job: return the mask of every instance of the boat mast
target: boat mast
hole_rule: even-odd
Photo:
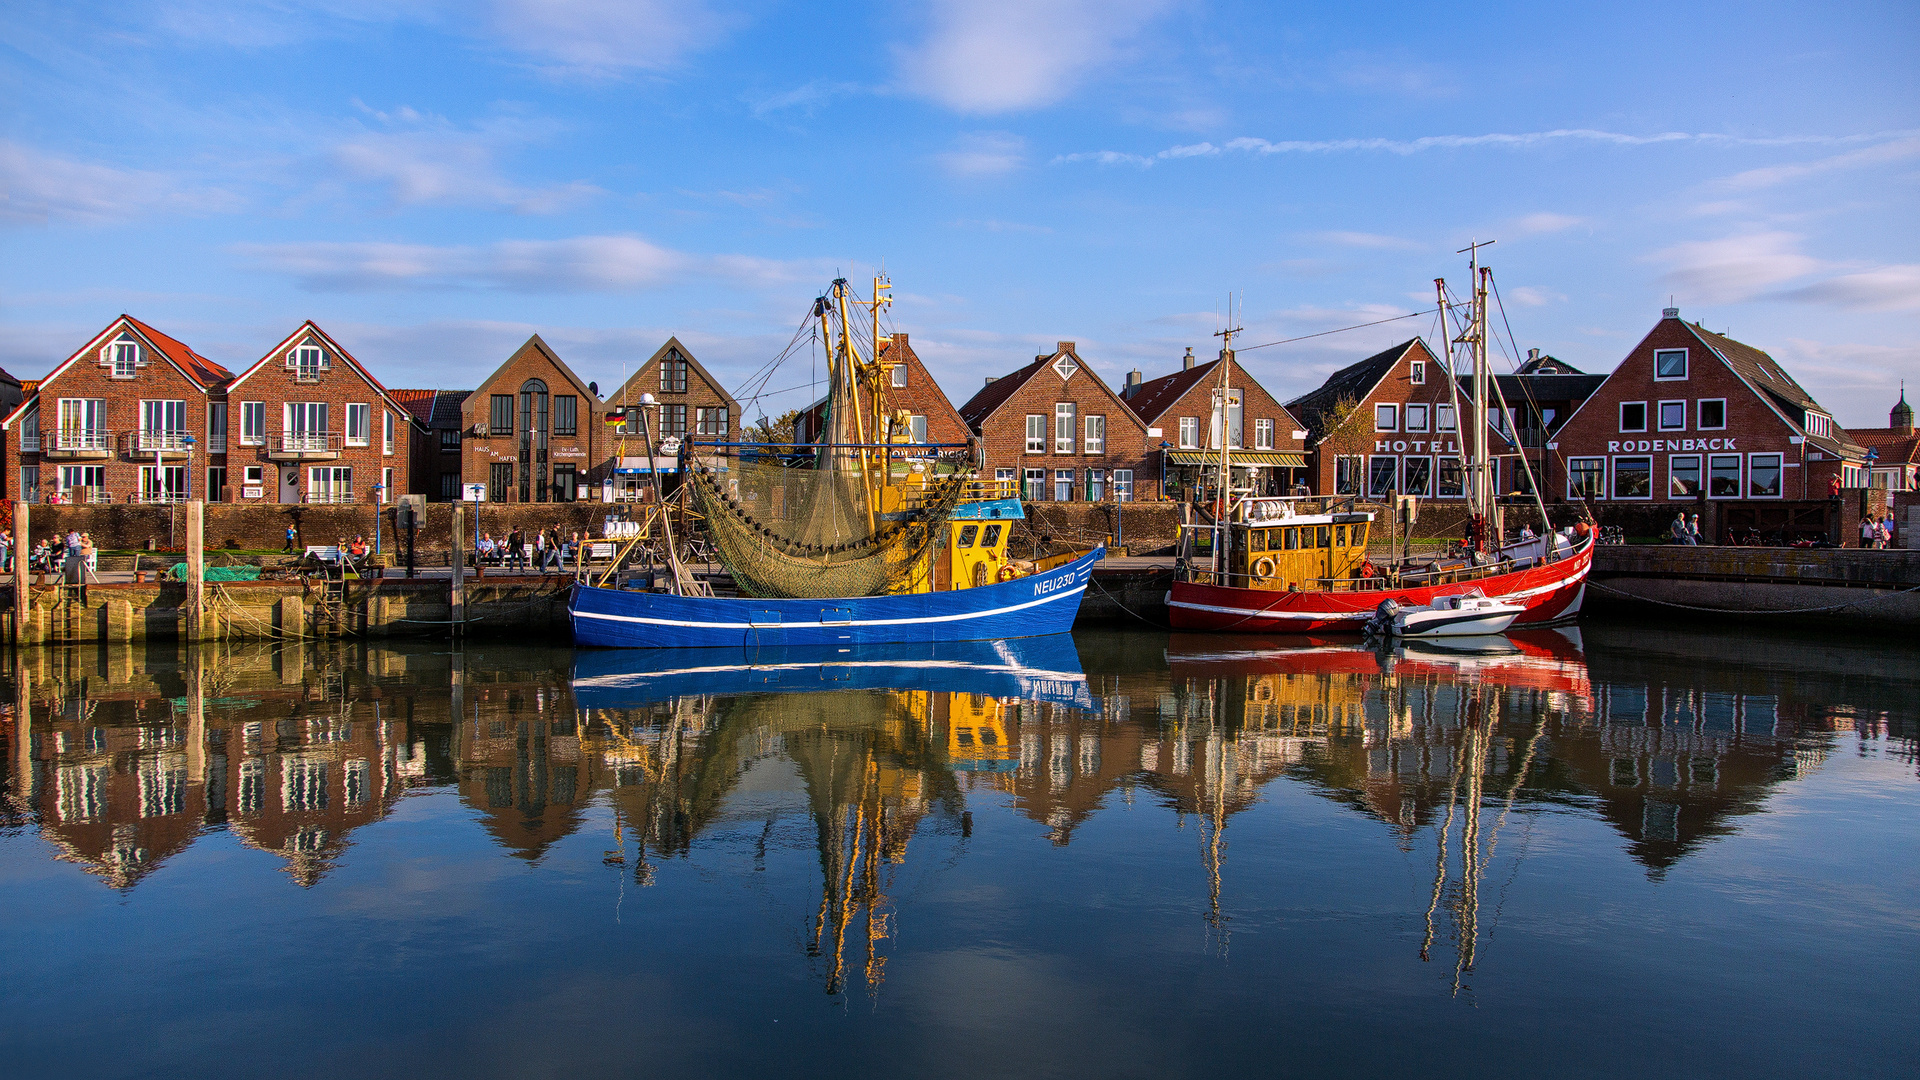
[[[1231,535],[1226,526],[1232,503],[1230,452],[1230,421],[1231,371],[1233,358],[1232,339],[1242,329],[1234,325],[1232,298],[1228,298],[1228,327],[1213,335],[1224,338],[1220,358],[1220,380],[1216,395],[1216,407],[1218,411],[1219,461],[1217,513],[1215,523],[1214,561],[1216,574],[1225,575],[1227,564],[1226,544]]]
[[[1468,344],[1472,361],[1472,437],[1466,444],[1469,450],[1470,500],[1475,527],[1475,549],[1484,550],[1493,508],[1493,485],[1487,431],[1488,370],[1486,346],[1488,280],[1489,270],[1478,264],[1478,248],[1495,243],[1475,241],[1459,252],[1470,254],[1470,282],[1473,294],[1468,330],[1454,342]]]

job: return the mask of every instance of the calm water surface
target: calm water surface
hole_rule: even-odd
[[[1920,1072],[1919,650],[1909,646],[1602,623],[1578,633],[1525,634],[1502,653],[1375,653],[1342,643],[1127,633],[854,657],[651,656],[476,645],[461,653],[364,647],[44,651],[7,682],[6,815],[0,834],[0,1058],[10,1076],[1185,1075],[1914,1075]]]

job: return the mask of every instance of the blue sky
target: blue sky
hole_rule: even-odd
[[[1108,381],[1171,370],[1186,347],[1208,357],[1228,293],[1234,293],[1252,345],[1422,309],[1437,275],[1464,287],[1463,243],[1485,238],[1520,349],[1539,347],[1590,371],[1610,371],[1673,299],[1686,317],[1770,351],[1846,424],[1882,426],[1900,379],[1920,384],[1920,6],[1909,3],[1513,5],[1290,5],[1190,0],[1003,0],[868,4],[656,0],[367,0],[83,3],[13,0],[0,15],[0,238],[0,363],[20,378],[41,375],[124,309],[231,366],[246,364],[312,317],[394,386],[470,387],[533,331],[605,389],[673,332],[734,385],[784,346],[813,296],[839,271],[861,283],[883,262],[896,284],[893,316],[958,405],[982,383],[1069,338]],[[1433,322],[1417,319],[1243,354],[1247,365],[1283,400]],[[778,390],[810,379],[804,359],[773,380]]]

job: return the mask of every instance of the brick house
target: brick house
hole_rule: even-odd
[[[1286,404],[1309,432],[1311,488],[1314,494],[1380,498],[1391,492],[1442,499],[1464,499],[1465,486],[1461,458],[1460,424],[1445,365],[1437,361],[1423,339],[1416,337],[1333,373],[1322,386]],[[1518,456],[1511,440],[1493,430],[1496,420],[1490,419],[1487,445],[1493,448],[1499,471],[1499,491],[1511,490],[1508,479],[1517,473]],[[1469,408],[1463,395],[1457,408]]]
[[[390,503],[411,489],[411,457],[416,423],[411,412],[391,395],[365,367],[309,319],[231,382],[225,392],[230,431],[225,480],[234,503]]]
[[[393,398],[409,410],[415,421],[413,444],[410,460],[411,493],[422,496],[429,502],[460,501],[462,493],[461,452],[463,441],[463,404],[471,391],[412,389],[389,391]]]
[[[1198,365],[1189,348],[1179,371],[1142,383],[1139,371],[1131,372],[1121,396],[1147,429],[1149,448],[1160,447],[1163,495],[1178,496],[1190,491],[1218,466],[1222,435],[1231,451],[1234,487],[1249,487],[1262,494],[1285,495],[1306,472],[1306,433],[1295,419],[1249,372],[1224,350],[1217,359]],[[1223,426],[1216,414],[1214,397],[1221,382],[1220,364],[1226,363],[1231,395]]]
[[[78,501],[171,502],[193,497],[219,498],[226,464],[226,387],[234,375],[176,340],[124,314],[39,381],[31,395],[0,424],[5,437],[7,495],[36,503],[53,495]],[[199,483],[191,476],[195,469],[203,470]]]
[[[659,407],[648,418],[655,447],[666,437],[692,438],[702,441],[736,441],[744,420],[740,403],[675,336],[671,337],[606,400],[608,410],[641,404],[643,394],[653,394]],[[638,497],[651,475],[642,469],[646,452],[638,438],[622,439],[639,435],[638,429],[622,424],[607,427],[601,451],[604,476],[613,477],[617,496]],[[614,459],[626,457],[626,463]]]
[[[1900,398],[1889,414],[1889,425],[1884,428],[1851,427],[1846,430],[1852,440],[1867,448],[1869,453],[1870,486],[1894,492],[1910,492],[1920,488],[1920,436],[1916,436],[1912,409],[1905,400],[1903,387]]]
[[[1506,405],[1506,420],[1496,423],[1496,446],[1510,446],[1526,458],[1542,491],[1550,495],[1564,479],[1557,453],[1548,449],[1562,427],[1585,400],[1605,382],[1606,376],[1586,373],[1557,358],[1541,355],[1538,349],[1530,349],[1528,357],[1513,374],[1498,374],[1493,379]],[[1500,492],[1529,492],[1526,472],[1518,468],[1518,460],[1510,458],[1505,464],[1511,465],[1501,476]],[[1459,376],[1463,395],[1469,391],[1471,376]]]
[[[1074,341],[1060,341],[1054,353],[1037,356],[1032,363],[998,379],[991,379],[958,412],[981,442],[985,477],[1019,483],[1022,497],[1031,501],[1101,501],[1112,497],[1123,501],[1157,497],[1145,424],[1077,355]]]
[[[1559,498],[1629,505],[1669,504],[1702,514],[1703,531],[1713,540],[1731,529],[1833,534],[1836,522],[1828,520],[1842,490],[1867,487],[1866,449],[1853,441],[1818,403],[1767,353],[1682,320],[1672,307],[1560,430],[1550,446],[1566,464],[1565,482],[1550,494]]]
[[[599,464],[606,458],[606,437],[599,432],[601,409],[597,397],[536,333],[461,402],[463,485],[483,485],[486,502],[567,502],[591,497],[591,486],[600,479]]]
[[[886,394],[886,410],[889,415],[902,410],[910,415],[910,439],[913,443],[964,445],[972,439],[972,431],[913,349],[907,333],[899,332],[882,342],[880,353],[881,363],[890,364]],[[804,410],[796,422],[796,439],[801,442],[817,441],[824,421],[826,399],[822,398]]]

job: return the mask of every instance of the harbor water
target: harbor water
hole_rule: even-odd
[[[814,656],[726,650],[666,654],[481,644],[461,650],[352,642],[90,645],[20,650],[10,677],[0,844],[1,1058],[10,1077],[272,1076],[1328,1076],[1913,1075],[1920,997],[1920,648],[1909,642],[1591,619],[1583,629],[1376,652],[1355,642],[1105,630],[1049,639]]]

